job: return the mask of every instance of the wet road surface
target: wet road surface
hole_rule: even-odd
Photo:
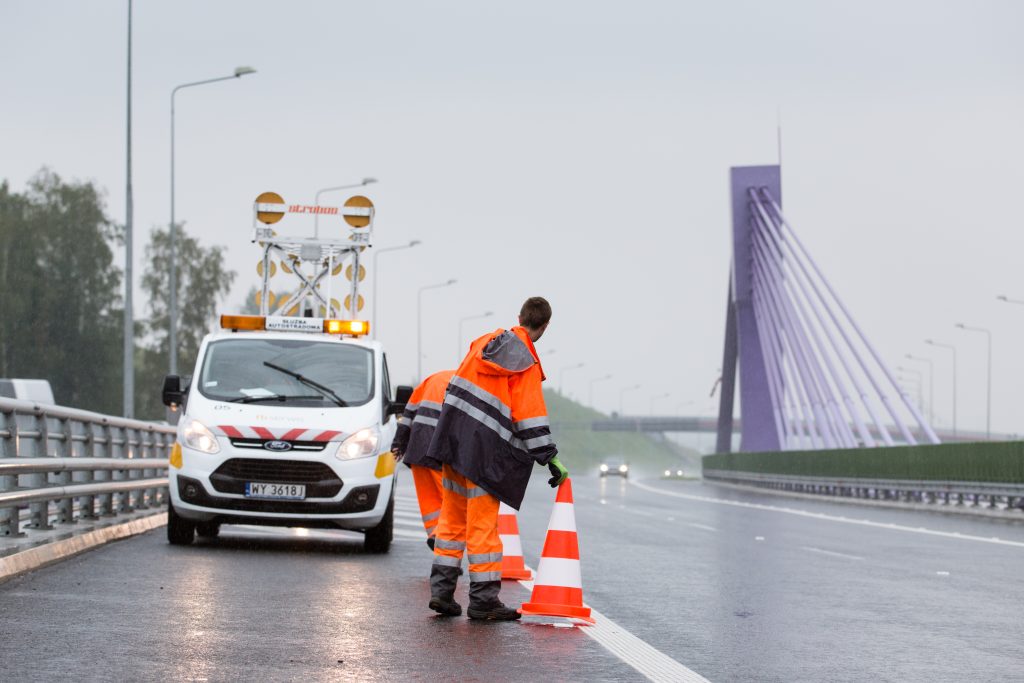
[[[693,482],[650,480],[630,481],[579,475],[574,481],[585,599],[603,614],[670,657],[714,681],[1017,680],[1024,678],[1024,578],[1024,524],[840,505],[742,492]],[[162,530],[119,542],[0,585],[0,661],[11,680],[428,680],[643,680],[642,675],[579,630],[536,623],[491,624],[438,618],[427,609],[429,561],[407,471],[402,473],[393,552],[384,556],[364,555],[358,534],[225,526],[221,538],[185,548],[167,546]],[[555,493],[536,477],[519,518],[527,562],[535,568]],[[529,594],[515,582],[506,582],[501,596],[507,603],[520,604]]]

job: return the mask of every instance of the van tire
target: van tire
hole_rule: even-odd
[[[193,543],[195,532],[195,524],[179,516],[175,511],[172,504],[169,504],[168,510],[167,533],[168,542],[172,545],[186,546]]]
[[[388,553],[393,539],[394,505],[394,497],[392,495],[384,516],[379,524],[373,528],[366,531],[364,541],[364,551],[370,553],[379,554]]]

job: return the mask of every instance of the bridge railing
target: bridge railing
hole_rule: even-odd
[[[703,477],[708,480],[794,492],[909,502],[947,504],[986,504],[990,507],[1024,509],[1024,441],[907,446],[890,448],[719,454],[703,457]]]
[[[163,505],[167,499],[167,466],[176,431],[173,426],[100,414],[66,407],[43,405],[32,402],[0,398],[0,536],[21,535],[24,529],[50,530],[54,523],[66,524]]]

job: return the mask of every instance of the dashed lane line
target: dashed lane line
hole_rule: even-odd
[[[579,629],[621,660],[651,681],[658,683],[708,683],[707,679],[650,645],[592,607],[591,616],[596,621],[593,625],[579,623]],[[532,593],[534,582],[522,580],[518,582]]]
[[[717,532],[717,529],[714,527],[698,523],[687,523],[687,526],[707,531],[713,532]]]
[[[863,557],[830,550],[807,546],[801,546],[801,549],[807,551],[829,556],[859,561],[865,560]]]
[[[801,517],[870,527],[954,539],[1014,547],[1024,548],[1024,542],[1001,539],[997,537],[988,537],[929,529],[924,527],[913,527],[890,523],[877,522],[865,519],[856,519],[792,508],[709,497],[664,490],[634,481],[629,481],[631,485],[656,494],[700,502],[788,514]]]

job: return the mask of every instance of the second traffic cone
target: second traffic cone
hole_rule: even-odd
[[[522,605],[519,611],[525,615],[540,615],[582,619],[594,624],[590,607],[584,606],[583,601],[578,541],[575,520],[571,483],[568,477],[559,487],[551,517],[530,601]]]
[[[529,580],[533,578],[532,572],[525,566],[518,527],[516,511],[505,503],[501,503],[499,507],[498,520],[498,531],[503,547],[501,578],[512,580]]]

